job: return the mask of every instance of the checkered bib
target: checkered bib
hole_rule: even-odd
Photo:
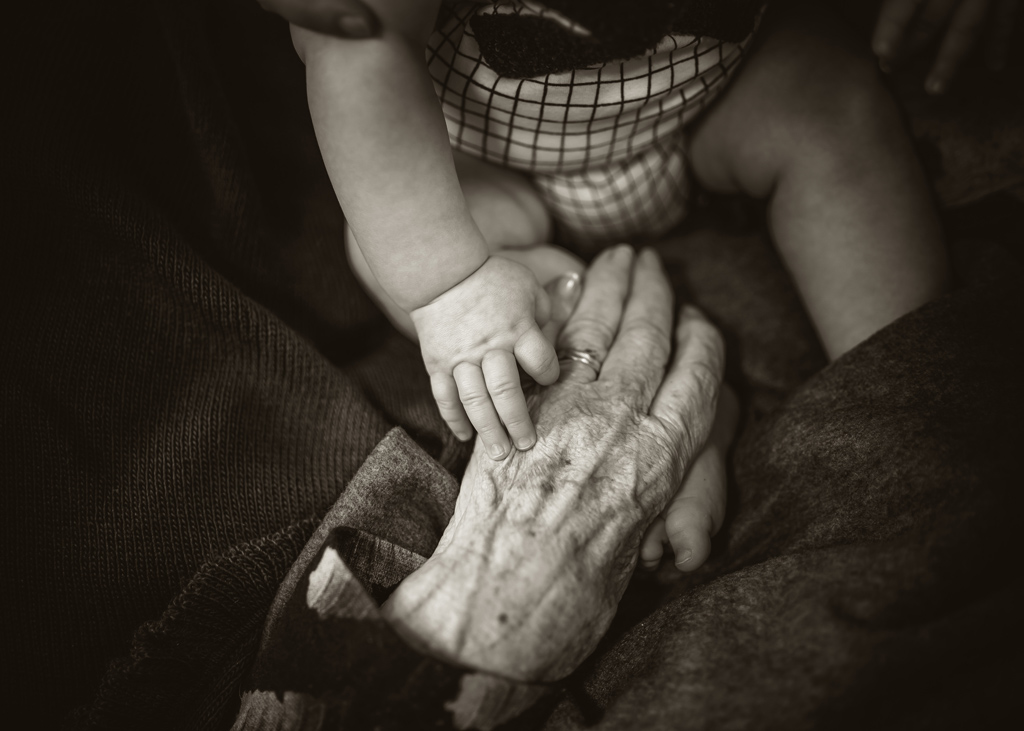
[[[668,35],[644,56],[532,78],[503,78],[486,65],[469,21],[475,14],[504,12],[545,18],[576,34],[589,35],[587,30],[556,12],[531,1],[489,5],[461,4],[451,7],[449,17],[435,30],[428,44],[426,61],[443,109],[453,149],[501,166],[529,173],[567,239],[574,242],[606,242],[663,234],[686,216],[688,188],[683,127],[718,95],[741,60],[750,37],[738,43],[685,35]]]

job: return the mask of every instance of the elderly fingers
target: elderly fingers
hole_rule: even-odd
[[[624,383],[640,385],[640,407],[646,412],[662,379],[671,349],[670,335],[672,324],[672,290],[656,253],[651,249],[644,249],[637,258],[633,271],[631,287],[618,332],[602,368],[602,379],[616,379]]]
[[[563,328],[558,340],[558,348],[563,349],[583,350],[595,353],[599,361],[603,361],[619,327],[624,303],[629,292],[630,278],[634,255],[632,248],[625,244],[604,251],[592,263],[586,274],[586,284],[573,314]]]
[[[536,443],[536,434],[522,389],[515,356],[511,352],[503,350],[493,350],[484,355],[481,366],[486,386],[496,411],[515,446],[520,450],[530,449]]]
[[[697,308],[688,305],[683,307],[679,315],[675,333],[676,347],[672,362],[651,406],[650,414],[666,427],[670,440],[681,444],[681,456],[687,464],[703,444],[714,422],[717,398],[721,388],[725,356],[724,342],[718,331]]]

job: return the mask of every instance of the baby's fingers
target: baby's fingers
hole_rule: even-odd
[[[509,442],[489,393],[481,367],[472,363],[463,362],[456,365],[453,375],[458,388],[458,394],[465,412],[475,428],[489,456],[496,460],[503,459],[509,452]]]
[[[931,94],[940,94],[944,92],[950,80],[974,46],[984,30],[990,4],[990,0],[974,0],[961,3],[954,14],[933,66],[925,82],[925,90]]]
[[[459,440],[467,441],[473,436],[473,428],[460,401],[458,388],[455,381],[450,374],[443,373],[432,373],[431,378],[431,387],[433,396],[437,404],[442,417]]]
[[[667,539],[664,517],[658,516],[646,531],[641,541],[641,546],[639,562],[644,569],[649,570],[657,568],[664,553],[663,544]]]
[[[725,507],[725,479],[724,462],[710,449],[705,449],[690,468],[679,491],[663,513],[668,540],[674,551],[676,568],[682,571],[693,571],[704,563],[711,551],[711,539],[717,532],[724,517]]]
[[[555,350],[549,340],[545,338],[540,328],[535,325],[520,337],[514,347],[515,357],[525,372],[541,385],[550,385],[558,379],[559,367]]]
[[[521,450],[530,449],[536,441],[536,434],[522,389],[519,373],[515,357],[511,352],[504,350],[495,350],[486,353],[482,361],[482,371],[487,388],[496,411],[516,447]]]

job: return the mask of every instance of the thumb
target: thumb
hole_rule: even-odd
[[[577,272],[569,272],[551,281],[544,287],[550,299],[550,317],[542,329],[543,335],[554,344],[561,329],[574,310],[581,296],[583,287],[583,279],[581,274]]]

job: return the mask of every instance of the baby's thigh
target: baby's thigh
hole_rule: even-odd
[[[504,248],[530,247],[551,239],[551,220],[543,200],[525,175],[493,165],[456,151],[453,155],[456,170],[468,209],[493,254]]]
[[[531,270],[542,286],[563,275],[570,272],[584,273],[586,266],[582,259],[563,248],[552,245],[543,244],[527,247],[509,247],[498,250],[495,255],[504,257],[521,264]]]
[[[879,109],[891,104],[868,48],[826,12],[803,8],[797,11],[784,11],[767,20],[760,39],[724,94],[689,132],[689,157],[696,180],[713,192],[740,193],[762,198],[771,194],[780,176],[793,161],[811,154],[831,154],[839,147],[853,148],[866,129],[874,128]]]

